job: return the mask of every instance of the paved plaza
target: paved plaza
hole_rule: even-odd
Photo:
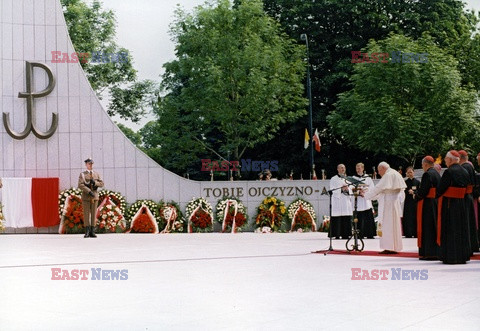
[[[0,324],[2,330],[324,330],[479,330],[480,287],[479,283],[480,261],[471,261],[464,265],[447,265],[412,258],[314,254],[310,252],[328,248],[329,242],[325,233],[256,234],[252,233],[226,234],[225,233],[156,235],[148,234],[115,234],[99,235],[97,239],[85,239],[80,235],[0,235]],[[361,268],[371,274],[372,270],[423,270],[429,279],[393,280],[390,272],[386,280],[352,280],[352,268]],[[61,280],[52,278],[73,277],[74,270],[88,270],[87,280]],[[404,239],[404,251],[416,252],[415,239]],[[366,250],[378,250],[379,239],[366,240]],[[344,249],[345,241],[335,240],[334,249]],[[117,269],[125,280],[111,279]]]

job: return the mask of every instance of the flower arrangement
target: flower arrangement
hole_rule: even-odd
[[[6,230],[4,216],[3,217],[2,205],[0,205],[0,233],[2,233]]]
[[[124,215],[126,211],[126,201],[125,197],[120,194],[122,193],[112,191],[110,190],[100,190],[99,193],[99,206],[101,206],[103,202],[103,200],[107,197],[109,197],[111,202],[117,207],[120,208],[121,214]]]
[[[280,200],[275,197],[266,197],[262,202],[257,209],[257,215],[255,221],[255,228],[262,228],[262,231],[262,232],[266,232],[263,228],[266,227],[270,227],[272,231],[279,231],[283,223],[284,217],[286,213],[286,208],[284,202]]]
[[[71,187],[73,188],[64,190],[59,193],[59,213],[60,217],[62,217],[65,207],[65,203],[68,197],[73,195],[78,197],[81,198],[82,191],[80,189]]]
[[[288,208],[288,217],[291,222],[290,232],[297,231],[301,232],[308,231],[316,231],[316,215],[313,206],[308,202],[302,199],[297,199],[290,204]]]
[[[167,203],[161,200],[158,205],[159,207],[159,215],[161,220],[159,223],[163,229],[160,233],[181,233],[186,231],[185,220],[182,213],[181,214],[180,207],[176,203],[172,201]]]
[[[247,213],[246,208],[243,203],[239,200],[232,198],[227,198],[218,201],[216,208],[216,221],[222,225],[222,232],[230,232],[235,233],[243,227],[247,225],[248,216]]]
[[[318,231],[321,232],[329,232],[330,224],[330,216],[328,216],[324,215],[323,218],[322,224],[320,224]]]
[[[141,232],[158,233],[158,224],[159,216],[158,205],[154,201],[150,200],[138,200],[129,207],[125,215],[127,226],[130,230],[127,232]]]
[[[83,207],[81,197],[75,194],[70,194],[65,200],[64,204],[64,208],[61,214],[61,221],[59,229],[59,234],[74,233],[76,234],[84,232],[83,217]]]
[[[130,230],[127,232],[140,233],[159,233],[157,222],[155,220],[155,218],[147,206],[143,205],[142,206],[132,220]]]
[[[187,204],[186,208],[186,212],[188,223],[188,233],[197,232],[213,232],[213,218],[212,207],[210,203],[205,199],[200,197],[201,198],[194,198]]]
[[[120,233],[125,232],[126,228],[126,222],[122,212],[121,208],[117,206],[114,202],[110,200],[110,195],[105,195],[103,200],[97,210],[96,216],[97,220],[97,224],[96,229],[97,233],[104,233],[108,232],[113,233]]]

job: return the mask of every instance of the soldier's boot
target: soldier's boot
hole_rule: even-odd
[[[95,228],[94,226],[90,226],[89,238],[90,237],[95,238],[97,237],[94,232],[94,228]]]
[[[84,238],[88,238],[90,235],[90,228],[91,227],[87,226],[85,228],[85,233]]]

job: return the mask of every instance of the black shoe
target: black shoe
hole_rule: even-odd
[[[89,237],[94,238],[96,238],[97,237],[94,232],[94,226],[90,226],[90,228]]]
[[[86,238],[90,237],[90,230],[89,228],[91,227],[87,226],[85,228],[85,233],[84,238]]]

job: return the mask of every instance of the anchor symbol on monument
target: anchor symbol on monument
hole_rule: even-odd
[[[4,126],[7,132],[12,138],[20,140],[26,138],[32,130],[35,136],[40,139],[47,139],[53,135],[57,128],[58,124],[58,113],[52,113],[52,123],[50,129],[46,132],[42,132],[37,129],[35,123],[35,118],[33,113],[34,107],[34,99],[46,96],[52,92],[55,86],[55,80],[51,71],[47,65],[40,63],[26,61],[26,92],[19,92],[18,97],[27,99],[27,116],[26,127],[22,132],[18,133],[12,130],[10,124],[10,113],[3,113],[3,118]],[[47,73],[48,79],[48,85],[44,90],[37,92],[32,91],[33,89],[33,68],[35,67],[42,68]]]

